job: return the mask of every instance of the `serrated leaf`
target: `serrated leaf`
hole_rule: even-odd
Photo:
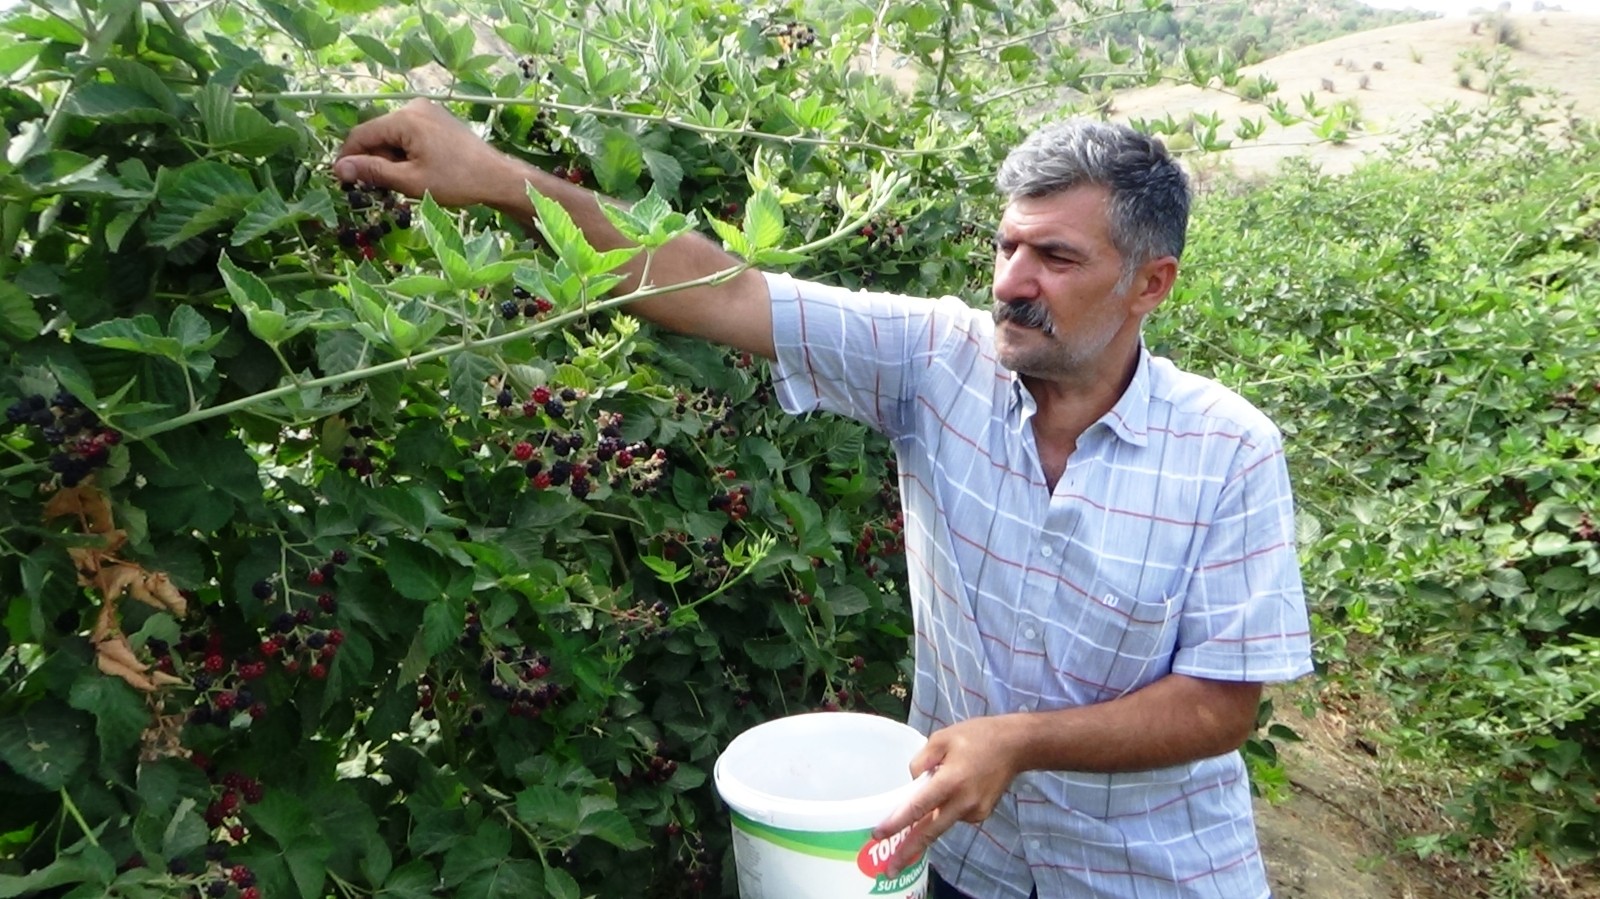
[[[577,882],[567,871],[558,867],[545,868],[544,879],[546,891],[554,899],[581,899],[582,894]]]
[[[454,354],[449,361],[449,376],[451,397],[457,408],[475,418],[483,415],[483,398],[487,379],[498,371],[498,367],[493,360],[479,353],[468,351]]]
[[[614,195],[631,194],[643,169],[644,159],[635,137],[620,129],[612,127],[604,131],[598,145],[589,156],[595,176],[604,192]]]
[[[391,872],[375,896],[391,899],[435,899],[440,881],[438,874],[430,863],[423,859],[416,859]]]
[[[189,164],[177,169],[163,169],[157,177],[158,208],[147,224],[146,231],[153,244],[170,249],[184,241],[237,219],[258,193],[242,172],[220,162],[202,161]]]
[[[317,334],[317,354],[319,367],[327,374],[340,374],[355,370],[367,364],[370,344],[368,340],[355,330],[330,330]]]
[[[578,832],[583,835],[594,836],[626,851],[644,848],[647,844],[635,831],[631,822],[626,815],[616,809],[600,809],[585,815],[579,825]]]
[[[41,703],[32,706],[22,713],[8,716],[6,726],[0,729],[0,757],[18,774],[50,790],[59,789],[69,783],[84,762],[89,746],[89,725],[84,716],[63,706]]]
[[[387,44],[378,38],[366,34],[352,33],[348,37],[369,59],[380,64],[385,68],[392,70],[399,68],[399,60]]]
[[[580,807],[577,798],[566,790],[544,785],[534,785],[516,793],[516,816],[524,823],[554,838],[564,837],[577,832],[580,822]]]
[[[541,868],[537,863],[523,859],[511,859],[476,874],[460,885],[457,891],[451,894],[454,899],[543,899],[546,895]]]
[[[744,231],[750,242],[751,249],[757,251],[775,247],[782,241],[784,233],[784,216],[776,196],[769,189],[762,189],[750,197],[746,207]]]
[[[300,6],[293,9],[272,0],[257,0],[259,7],[265,10],[283,29],[295,41],[310,50],[319,50],[336,42],[342,34],[342,29],[336,21],[325,16],[320,9],[309,6]]]
[[[177,119],[162,107],[160,101],[136,87],[105,82],[89,82],[76,87],[67,99],[64,108],[68,114],[96,121],[119,124],[156,124],[177,126]]]
[[[0,874],[0,899],[40,895],[51,888],[75,883],[90,882],[98,884],[108,883],[115,874],[115,862],[110,860],[104,850],[93,849],[98,854],[92,857],[90,852],[85,852],[84,856],[65,855],[59,856],[47,866],[23,876]]]
[[[299,144],[299,134],[291,126],[272,122],[254,107],[236,102],[227,88],[213,81],[202,89],[197,98],[197,108],[208,145],[215,149],[250,157],[262,157]]]
[[[509,831],[491,821],[486,821],[479,824],[471,838],[455,843],[446,854],[441,870],[441,877],[446,885],[458,884],[474,874],[486,869],[493,870],[509,855],[512,847],[512,838]]]
[[[74,332],[74,338],[83,342],[107,348],[158,356],[178,361],[182,359],[182,346],[178,341],[163,334],[160,325],[153,316],[142,314],[130,319],[116,319],[100,323]]]
[[[727,250],[737,256],[748,259],[752,253],[750,242],[746,235],[735,226],[711,216],[709,223],[714,231],[722,241]]]
[[[388,289],[401,296],[411,298],[422,296],[432,296],[448,291],[452,288],[451,282],[434,275],[414,274],[398,278],[388,283]]]
[[[677,197],[684,174],[683,167],[674,156],[652,149],[643,149],[642,154],[644,165],[650,174],[655,189],[659,188],[664,197]]]
[[[464,242],[456,221],[441,207],[435,202],[430,194],[426,194],[418,207],[418,214],[424,235],[435,255],[442,258],[447,255],[453,255],[464,263],[467,255]]]
[[[859,588],[849,584],[830,586],[826,592],[826,602],[833,613],[838,616],[854,615],[869,610],[871,606],[868,596]]]
[[[322,188],[312,189],[291,204],[285,202],[273,187],[269,186],[248,204],[241,219],[234,229],[230,241],[231,245],[238,246],[305,220],[317,221],[326,228],[333,228],[338,222],[330,192]]]
[[[0,332],[19,341],[29,340],[37,336],[44,329],[44,322],[34,305],[33,299],[9,281],[0,281]]]
[[[386,561],[386,572],[396,591],[406,598],[425,601],[436,601],[446,595],[452,575],[450,569],[453,564],[427,546],[406,540],[397,540],[390,543]]]
[[[130,750],[138,745],[141,733],[151,720],[150,713],[138,691],[120,679],[103,675],[96,670],[87,671],[74,682],[69,697],[69,703],[75,708],[92,714],[96,720],[95,731],[103,755]]]

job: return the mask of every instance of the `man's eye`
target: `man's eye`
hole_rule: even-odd
[[[994,238],[994,245],[997,252],[1002,255],[1008,257],[1014,253],[1017,246],[1015,242],[1005,240],[998,238]]]

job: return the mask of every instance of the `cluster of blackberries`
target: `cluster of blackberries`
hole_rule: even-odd
[[[731,439],[737,436],[737,431],[731,423],[733,405],[728,397],[710,390],[698,392],[692,399],[687,393],[678,392],[675,398],[674,413],[681,416],[688,413],[691,409],[696,413],[708,417],[707,426],[708,432],[720,433],[724,438]]]
[[[6,409],[6,421],[12,425],[30,425],[39,427],[44,441],[53,448],[48,460],[48,467],[59,479],[62,487],[75,487],[96,470],[109,462],[111,448],[121,442],[121,432],[102,427],[99,418],[73,395],[63,390],[50,399],[38,394],[26,396]]]
[[[663,449],[653,449],[643,442],[625,443],[622,438],[620,413],[600,412],[597,421],[598,438],[593,452],[583,458],[582,451],[587,442],[582,433],[542,431],[530,435],[510,446],[510,456],[520,465],[531,487],[541,490],[564,486],[578,499],[586,498],[594,489],[594,479],[603,475],[609,464],[611,472],[609,483],[612,489],[621,489],[631,483],[634,495],[641,496],[659,489],[665,474],[667,456]],[[525,415],[544,414],[552,418],[564,417],[568,411],[567,404],[584,398],[584,391],[564,388],[554,395],[548,387],[533,388],[523,408]]]
[[[880,217],[869,221],[860,227],[858,234],[867,241],[867,250],[881,250],[888,249],[898,244],[907,232],[904,226],[898,219]]]
[[[267,713],[267,706],[255,693],[251,683],[266,675],[266,665],[263,661],[231,658],[225,654],[222,634],[215,630],[190,634],[175,646],[158,639],[147,640],[146,647],[154,656],[156,668],[164,673],[187,677],[195,692],[195,706],[189,711],[188,722],[195,725],[214,724],[227,727],[237,714],[246,714],[250,720],[258,720]]]
[[[708,511],[720,511],[725,513],[733,522],[742,520],[749,515],[748,500],[752,493],[752,488],[747,484],[741,484],[727,491],[717,491],[710,496],[707,503]]]
[[[562,178],[575,185],[582,185],[587,178],[587,172],[582,168],[575,164],[569,167],[565,166],[557,166],[551,171],[557,178]]]
[[[864,526],[855,547],[857,562],[867,565],[869,575],[876,572],[875,557],[904,553],[904,539],[903,535],[904,521],[903,512],[897,512],[880,526],[869,523]]]
[[[800,51],[809,49],[815,45],[818,36],[814,27],[800,22],[788,22],[769,32],[780,48],[781,54],[777,64],[781,67]]]
[[[537,719],[563,696],[563,689],[560,684],[546,680],[551,671],[551,661],[549,657],[527,646],[505,647],[486,653],[480,665],[479,674],[487,694],[492,699],[509,704],[508,712],[511,716]]]
[[[618,638],[619,645],[626,646],[632,643],[633,635],[629,629],[643,639],[659,636],[666,637],[672,635],[672,629],[666,626],[670,618],[671,608],[663,601],[658,599],[651,603],[625,607],[614,610],[612,616],[615,622],[624,629]]]
[[[376,244],[394,228],[408,229],[412,221],[412,211],[407,202],[391,191],[361,182],[343,184],[344,195],[349,214],[340,224],[337,234],[339,244],[348,249],[355,249],[363,259],[371,260],[376,257]]]
[[[383,461],[383,451],[375,444],[360,442],[368,440],[376,435],[376,429],[370,426],[357,425],[349,428],[349,436],[359,442],[344,445],[337,467],[339,470],[361,477],[371,476],[376,469],[376,464]]]
[[[531,320],[549,312],[554,308],[552,303],[548,298],[536,296],[520,286],[514,286],[512,290],[512,299],[502,301],[499,305],[498,310],[501,317],[508,321],[516,320],[520,315]]]

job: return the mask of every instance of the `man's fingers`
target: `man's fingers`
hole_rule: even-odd
[[[875,828],[872,835],[876,839],[884,839],[898,833],[924,818],[942,805],[948,797],[943,793],[943,784],[936,778],[931,777],[919,790],[914,792],[910,799]]]
[[[334,164],[334,171],[337,178],[344,183],[362,182],[383,188],[393,189],[410,196],[415,196],[405,182],[404,165],[375,155],[355,155],[338,159]]]
[[[923,854],[944,831],[948,830],[953,822],[949,817],[940,815],[936,808],[932,813],[918,820],[887,862],[885,872],[887,876],[893,877]]]

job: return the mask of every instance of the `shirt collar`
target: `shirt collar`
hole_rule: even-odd
[[[1148,421],[1151,390],[1151,356],[1141,340],[1138,353],[1138,360],[1132,380],[1116,404],[1094,424],[1106,427],[1123,440],[1135,446],[1145,446],[1148,442]],[[1009,413],[1020,416],[1020,422],[1025,423],[1037,410],[1036,402],[1026,388],[1019,374],[1008,370],[1011,383]]]

